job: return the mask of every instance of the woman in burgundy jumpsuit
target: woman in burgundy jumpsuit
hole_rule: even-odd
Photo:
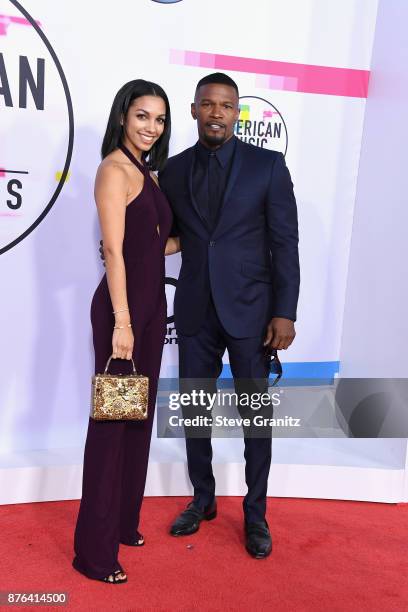
[[[129,357],[133,357],[137,372],[149,377],[149,394],[148,417],[146,421],[89,421],[84,457],[82,498],[75,533],[73,567],[88,577],[115,584],[125,582],[127,578],[118,560],[119,543],[135,546],[145,543],[138,530],[139,516],[144,492],[159,373],[166,327],[165,254],[176,252],[176,243],[168,239],[172,221],[170,206],[150,173],[150,168],[160,169],[167,159],[170,130],[170,111],[166,94],[158,85],[139,79],[126,84],[118,93],[113,104],[102,148],[102,158],[120,166],[117,177],[135,177],[140,192],[126,205],[121,222],[123,230],[122,252],[125,274],[125,281],[121,290],[117,265],[110,268],[107,243],[108,229],[103,237],[107,271],[96,290],[91,304],[91,316],[95,354],[95,373],[102,373],[110,356],[116,354],[120,358],[112,359],[109,373],[131,372]],[[112,226],[116,217],[100,217],[102,230]],[[107,182],[108,193],[112,182]],[[96,200],[98,205],[98,192],[96,188]]]

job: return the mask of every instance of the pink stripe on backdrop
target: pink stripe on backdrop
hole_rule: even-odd
[[[13,23],[19,25],[31,26],[31,24],[26,18],[6,15],[0,14],[0,36],[7,36],[7,29],[9,25]],[[41,27],[41,23],[38,21],[36,21],[37,25]]]
[[[10,213],[6,212],[0,212],[0,217],[20,217],[23,215],[19,213],[15,213],[11,212]]]
[[[312,65],[277,61],[189,51],[171,50],[170,59],[171,63],[224,70],[244,72],[260,75],[255,84],[260,87],[298,92],[362,98],[367,98],[370,71],[354,69]]]

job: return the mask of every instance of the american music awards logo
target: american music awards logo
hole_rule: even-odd
[[[1,139],[0,162],[0,254],[10,249],[30,234],[44,218],[55,202],[65,182],[72,154],[74,126],[72,104],[68,85],[61,65],[50,43],[44,33],[40,21],[28,13],[20,3],[14,0],[0,0],[0,127]]]
[[[272,103],[265,99],[254,96],[240,96],[240,113],[239,118],[235,126],[235,135],[243,141],[253,144],[259,147],[276,150],[281,152],[286,155],[288,144],[288,136],[285,122],[281,113]]]
[[[166,333],[164,344],[178,344],[178,340],[177,333],[174,323],[174,319],[173,308],[175,291],[177,284],[177,279],[170,277],[165,277],[165,286],[167,305]]]

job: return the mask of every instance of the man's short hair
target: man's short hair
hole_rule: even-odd
[[[221,84],[233,87],[236,92],[239,98],[239,94],[238,87],[235,81],[225,73],[217,72],[206,76],[201,79],[197,84],[195,93],[196,95],[200,87],[209,84]]]

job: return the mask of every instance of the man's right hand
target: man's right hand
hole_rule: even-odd
[[[100,240],[100,245],[99,250],[100,256],[103,262],[104,267],[105,265],[105,259],[103,247],[103,240]]]

